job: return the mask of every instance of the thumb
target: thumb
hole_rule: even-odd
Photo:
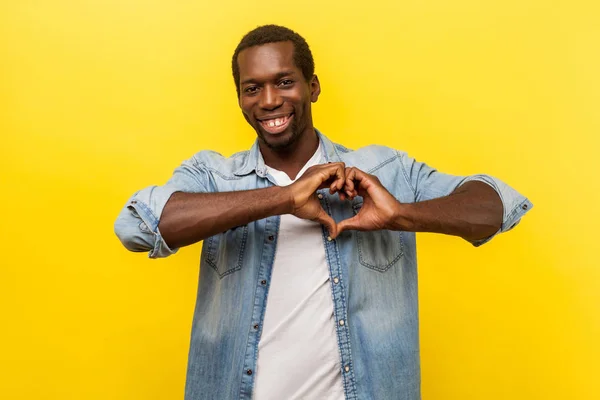
[[[354,216],[354,217],[344,220],[337,224],[337,235],[346,230],[349,230],[356,229],[360,230],[360,221],[358,215]]]

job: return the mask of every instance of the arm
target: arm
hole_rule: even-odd
[[[363,196],[363,207],[356,216],[338,224],[338,234],[346,229],[369,230],[385,229],[418,232],[433,232],[459,236],[477,245],[488,240],[505,226],[510,230],[516,223],[516,213],[505,219],[504,205],[497,191],[486,183],[474,180],[468,180],[461,184],[448,195],[412,203],[400,203],[383,187],[377,177],[354,168],[348,168],[346,172],[345,192],[340,196],[353,198],[358,195]],[[530,207],[525,205],[524,210]]]
[[[397,230],[402,230],[416,232],[431,232],[459,236],[471,242],[490,237],[500,230],[502,222],[503,206],[500,198],[493,188],[485,183],[477,181],[469,181],[447,196],[422,202],[403,204],[396,201],[394,224]]]
[[[290,212],[290,198],[285,188],[275,187],[271,188],[232,192],[212,193],[192,193],[178,192],[174,193],[166,204],[160,219],[158,227],[166,243],[172,248],[177,248],[189,245],[237,226],[242,226],[256,220]]]
[[[163,257],[173,254],[179,247],[192,244],[228,229],[270,216],[288,213],[324,224],[332,233],[336,233],[336,225],[332,218],[323,210],[316,196],[316,189],[329,187],[331,193],[338,191],[344,184],[345,167],[343,163],[335,163],[311,167],[300,179],[290,186],[282,188],[277,187],[235,192],[207,193],[201,171],[192,164],[188,163],[177,169],[168,183],[164,186],[147,188],[135,194],[122,211],[115,223],[115,232],[126,248],[132,251],[150,251],[150,258]]]

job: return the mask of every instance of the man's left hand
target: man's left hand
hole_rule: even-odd
[[[401,203],[394,198],[383,186],[377,177],[366,173],[354,167],[350,167],[346,169],[345,177],[346,176],[345,186],[339,194],[342,200],[347,198],[352,199],[358,195],[363,197],[363,205],[359,212],[353,217],[342,221],[337,224],[337,236],[345,230],[373,231],[374,230],[388,229],[397,230],[401,228],[398,225],[399,214],[401,207]]]

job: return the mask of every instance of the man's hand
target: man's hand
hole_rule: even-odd
[[[331,237],[336,237],[338,229],[335,222],[325,211],[318,200],[316,191],[319,189],[328,188],[331,194],[341,191],[346,182],[346,169],[344,163],[340,162],[312,166],[296,182],[286,187],[289,192],[292,206],[291,214],[299,218],[310,220],[321,223],[326,226]]]
[[[353,229],[353,230],[368,231],[386,229],[398,229],[397,222],[398,213],[401,205],[383,186],[377,177],[366,173],[356,168],[352,167],[345,170],[345,181],[343,191],[338,194],[342,200],[347,198],[352,199],[357,195],[363,197],[363,206],[356,216],[338,223],[336,232],[334,238],[343,231]]]

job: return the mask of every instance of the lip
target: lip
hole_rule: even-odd
[[[268,118],[258,119],[260,127],[269,134],[274,135],[280,134],[286,130],[290,125],[295,115],[294,113],[288,113],[286,114],[282,114],[270,116]],[[264,121],[269,120],[276,118],[282,118],[287,116],[285,124],[278,126],[270,127],[263,124]]]
[[[292,112],[288,112],[290,113],[283,113],[270,115],[259,117],[261,118],[255,118],[259,121],[262,122],[266,120],[280,118],[287,117],[291,117],[294,113]]]

